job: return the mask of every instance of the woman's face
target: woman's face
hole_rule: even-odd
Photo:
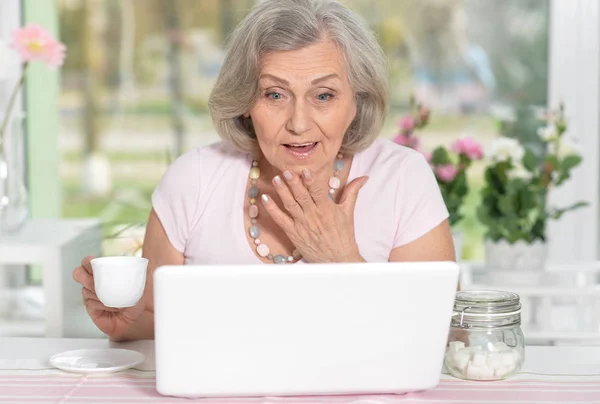
[[[356,115],[356,105],[353,91],[349,82],[342,52],[333,41],[324,41],[299,50],[276,52],[266,55],[261,61],[259,81],[259,98],[249,112],[261,151],[270,164],[282,171],[289,170],[300,173],[303,168],[307,168],[313,172],[319,172],[331,165],[341,146],[344,135]]]

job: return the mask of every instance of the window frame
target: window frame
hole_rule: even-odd
[[[600,258],[598,231],[600,226],[599,204],[600,194],[600,113],[600,32],[600,3],[596,0],[550,0],[548,108],[556,108],[561,102],[565,103],[568,128],[567,136],[577,142],[583,158],[582,164],[573,172],[572,180],[550,193],[549,201],[552,206],[566,206],[580,200],[587,201],[589,206],[566,214],[558,221],[554,221],[548,224],[548,260],[553,263],[580,261],[593,261]]]

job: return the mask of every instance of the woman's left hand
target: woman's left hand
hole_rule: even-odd
[[[313,263],[324,262],[365,262],[361,256],[355,239],[354,224],[354,211],[359,191],[369,178],[361,177],[356,179],[346,186],[338,204],[331,199],[328,194],[329,189],[315,184],[314,180],[309,171],[305,169],[302,178],[288,170],[284,172],[285,181],[280,177],[274,177],[273,183],[287,213],[283,212],[271,198],[266,195],[262,195],[263,204],[268,212],[275,222],[287,235],[296,248],[306,261]]]

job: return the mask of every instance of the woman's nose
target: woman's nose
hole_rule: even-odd
[[[303,101],[297,101],[293,103],[291,113],[286,125],[286,129],[291,133],[295,135],[302,135],[310,130],[311,123],[309,111],[307,111],[307,107]]]

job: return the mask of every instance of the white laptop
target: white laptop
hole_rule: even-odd
[[[432,388],[439,383],[459,273],[458,264],[451,262],[431,263],[390,263],[230,266],[165,266],[157,269],[154,276],[156,367],[157,391],[163,395],[189,397],[237,397],[384,393],[401,393]]]

